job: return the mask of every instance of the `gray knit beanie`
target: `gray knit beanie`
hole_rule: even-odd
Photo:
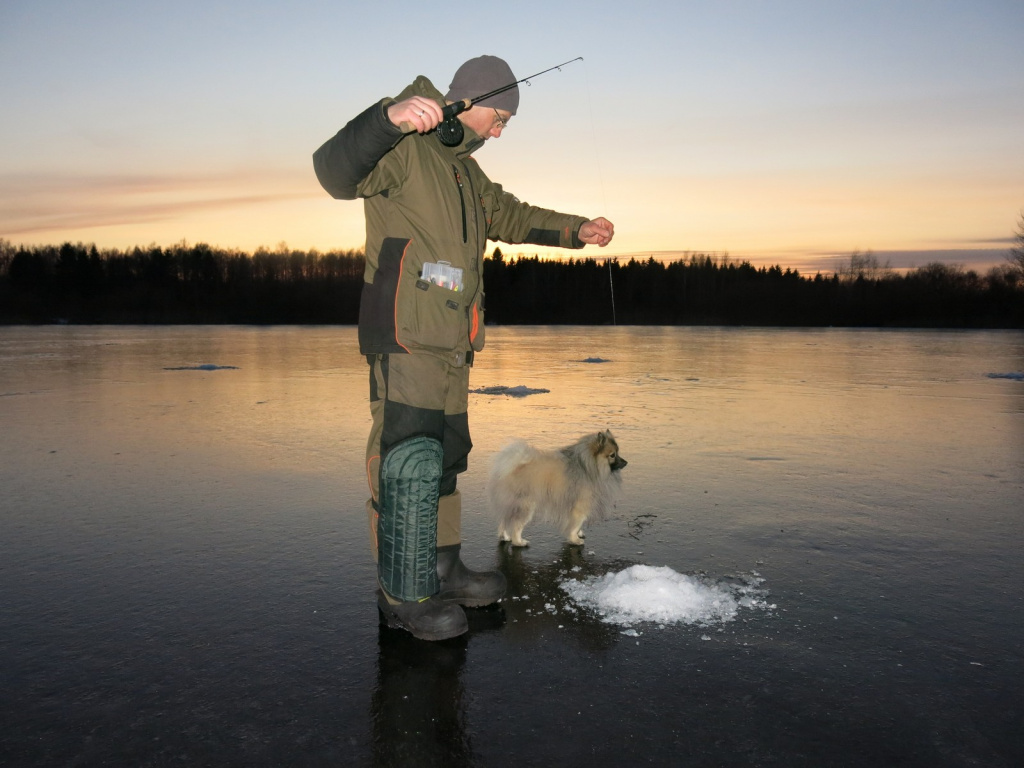
[[[452,102],[468,98],[472,99],[517,81],[508,64],[502,59],[494,56],[484,55],[469,60],[460,66],[455,74],[445,99]],[[516,85],[510,89],[475,103],[484,106],[504,110],[515,116],[519,102],[519,89]]]

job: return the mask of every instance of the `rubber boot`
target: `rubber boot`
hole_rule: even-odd
[[[437,597],[444,601],[468,607],[481,607],[493,604],[504,596],[506,589],[506,578],[498,571],[475,572],[468,569],[460,559],[461,541],[461,493],[457,488],[453,493],[439,497],[438,506],[437,541],[437,572],[440,582],[440,590]]]
[[[436,597],[443,602],[470,607],[482,607],[498,602],[506,592],[506,579],[500,571],[485,571],[479,572],[471,570],[462,562],[460,556],[461,544],[456,544],[437,548],[437,570],[440,581],[440,591]]]
[[[390,628],[406,630],[419,639],[430,641],[438,641],[458,636],[468,631],[468,623],[465,613],[459,605],[442,601],[436,595],[419,601],[400,602],[388,597],[382,589],[377,589],[378,607],[383,621]]]

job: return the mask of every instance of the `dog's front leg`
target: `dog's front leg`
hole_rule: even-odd
[[[522,533],[522,527],[521,527],[514,531],[511,541],[513,547],[525,547],[529,545],[529,541],[523,538]]]
[[[583,532],[582,526],[588,515],[589,507],[584,501],[578,501],[576,505],[572,510],[570,514],[570,525],[569,529],[571,533],[567,537],[568,543],[579,546],[583,544],[585,536]]]

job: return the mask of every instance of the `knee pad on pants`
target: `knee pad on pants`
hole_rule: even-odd
[[[377,524],[378,554],[378,577],[385,592],[402,601],[418,600],[437,593],[439,584],[436,568],[436,546],[439,491],[443,460],[442,444],[434,438],[422,436],[405,440],[392,447],[382,461],[380,471],[379,512]]]

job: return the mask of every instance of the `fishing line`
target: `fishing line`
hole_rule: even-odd
[[[599,149],[596,131],[597,122],[594,115],[592,90],[590,84],[589,69],[584,61],[584,69],[588,99],[588,109],[590,116],[590,126],[593,149],[594,164],[597,169],[602,200],[603,210],[608,210],[603,173],[603,168],[601,162],[602,153]],[[612,318],[612,326],[617,325],[615,301],[615,293],[612,269],[613,257],[605,257],[608,268]]]

